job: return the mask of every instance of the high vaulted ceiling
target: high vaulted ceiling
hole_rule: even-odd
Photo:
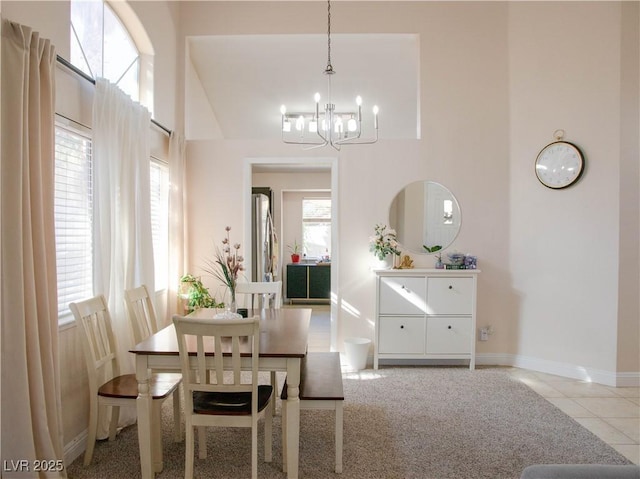
[[[280,106],[284,104],[288,111],[314,111],[314,93],[319,92],[321,96],[321,110],[327,98],[327,76],[323,74],[327,61],[327,35],[308,35],[228,35],[188,37],[188,50],[198,88],[198,95],[187,101],[187,117],[202,115],[204,101],[210,108],[209,115],[218,131],[210,136],[228,139],[276,139],[280,137]],[[419,44],[417,36],[412,34],[331,34],[331,62],[336,73],[332,78],[331,98],[337,110],[348,111],[355,110],[355,96],[360,95],[363,100],[364,137],[372,135],[372,109],[375,104],[379,106],[380,138],[393,139],[417,139],[419,120]]]

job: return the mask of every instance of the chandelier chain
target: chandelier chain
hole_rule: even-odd
[[[334,73],[333,68],[331,62],[331,7],[330,0],[328,0],[327,3],[328,4],[327,8],[328,14],[327,27],[328,47],[327,52],[328,50],[328,55],[327,66],[325,70],[325,74],[330,74]]]

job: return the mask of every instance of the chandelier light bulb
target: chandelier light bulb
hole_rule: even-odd
[[[283,105],[281,105],[280,110],[281,114],[284,115],[286,114],[286,107],[283,103]]]
[[[356,121],[353,117],[349,119],[347,123],[347,128],[349,132],[353,132],[357,130],[357,123]]]
[[[379,111],[379,109],[377,105],[374,105],[373,110],[373,114],[377,116]]]
[[[319,92],[315,93],[314,98],[315,102],[318,103],[320,102],[321,97],[319,93],[317,93]]]
[[[358,95],[356,98],[356,104],[359,106],[363,105],[362,104],[362,100],[361,96]]]

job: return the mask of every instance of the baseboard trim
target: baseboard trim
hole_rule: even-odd
[[[81,455],[83,454],[86,449],[88,431],[86,429],[69,442],[69,443],[64,446],[64,458],[65,464],[69,465],[70,464]]]
[[[511,366],[560,376],[575,379],[589,381],[609,386],[620,387],[640,387],[640,372],[623,372],[619,373],[570,364],[519,355],[515,355],[504,353],[478,353],[476,356],[476,365],[496,365]]]

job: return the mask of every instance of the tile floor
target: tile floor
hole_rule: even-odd
[[[634,463],[640,465],[640,387],[611,387],[585,381],[577,380],[538,372],[515,368],[509,368],[511,374],[603,440]]]
[[[521,381],[636,464],[640,464],[640,387],[617,388],[518,368],[507,368],[510,374]],[[299,305],[286,307],[311,307],[313,311],[309,339],[309,351],[328,351],[330,347],[330,305]]]

